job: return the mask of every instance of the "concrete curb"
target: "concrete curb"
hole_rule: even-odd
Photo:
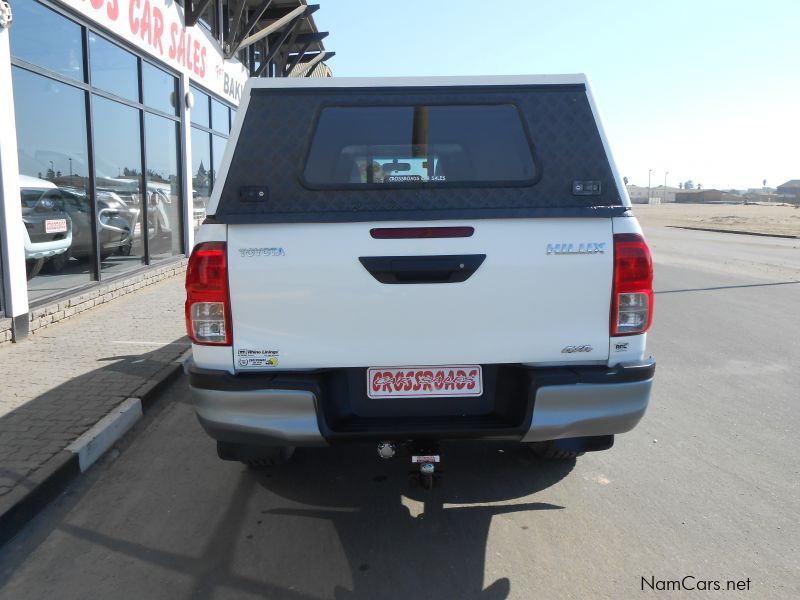
[[[116,407],[93,427],[48,461],[28,478],[25,484],[10,492],[0,503],[0,547],[13,538],[34,517],[51,502],[131,429],[152,405],[159,392],[178,377],[183,371],[183,362],[189,350],[180,357],[167,365],[138,390],[137,397],[127,399]]]
[[[743,230],[733,230],[714,228],[708,228],[688,226],[680,226],[668,225],[665,227],[676,228],[687,230],[704,231],[709,232],[726,233],[742,235],[747,235],[763,237],[771,237],[787,239],[800,239],[800,236],[784,234],[773,234]]]

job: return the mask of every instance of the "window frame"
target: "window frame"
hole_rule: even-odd
[[[153,260],[150,255],[148,235],[143,235],[143,254],[140,267],[117,273],[102,273],[100,243],[96,201],[97,192],[95,162],[93,96],[97,96],[138,110],[142,170],[140,177],[140,185],[143,190],[147,190],[147,166],[145,126],[145,114],[150,113],[166,118],[176,123],[178,127],[176,154],[178,163],[179,199],[182,214],[179,230],[181,252],[173,258],[188,254],[186,216],[189,190],[185,189],[186,154],[183,118],[185,108],[180,101],[175,113],[167,113],[144,103],[143,66],[145,62],[176,78],[176,92],[178,100],[184,96],[184,84],[182,75],[169,66],[158,61],[156,57],[147,55],[124,39],[117,39],[94,24],[46,0],[32,0],[80,27],[83,71],[83,80],[74,79],[12,55],[9,62],[12,66],[81,90],[84,94],[84,108],[86,119],[87,157],[87,191],[90,195],[93,259],[89,282],[37,298],[31,305],[40,305],[102,282],[130,276],[137,271],[155,264],[164,264],[164,259]],[[89,42],[89,35],[94,35],[134,55],[136,59],[136,72],[138,84],[138,99],[134,101],[94,86],[91,77],[91,54]],[[142,231],[147,232],[147,224],[142,222]],[[141,217],[146,219],[148,211],[144,210]]]
[[[209,146],[210,150],[209,155],[211,163],[208,167],[211,172],[211,185],[210,192],[213,191],[217,178],[217,171],[213,168],[214,164],[213,136],[224,138],[227,142],[230,138],[234,117],[232,112],[239,108],[232,105],[220,97],[194,84],[189,86],[191,92],[199,92],[203,94],[208,98],[208,102],[209,125],[204,125],[194,122],[190,120],[190,127],[209,135]],[[228,131],[224,133],[209,126],[213,124],[212,102],[216,101],[226,107],[228,111]],[[191,145],[191,131],[189,131],[189,142]],[[191,165],[188,167],[191,172]],[[190,179],[192,175],[190,172]]]

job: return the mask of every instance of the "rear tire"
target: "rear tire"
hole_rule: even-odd
[[[288,462],[294,453],[295,447],[288,446],[284,447],[266,448],[259,452],[264,454],[256,458],[250,458],[240,461],[249,468],[255,470],[259,470],[282,465]]]
[[[554,441],[545,441],[543,442],[537,442],[529,443],[528,445],[534,455],[538,458],[545,460],[573,460],[583,455],[586,452],[570,449],[558,448]]]
[[[223,460],[240,462],[253,469],[260,469],[282,465],[291,458],[295,450],[294,446],[265,446],[242,443],[217,441],[217,456]]]
[[[44,265],[45,260],[43,257],[38,259],[32,259],[26,260],[26,274],[27,280],[32,279],[40,273]]]
[[[68,250],[64,252],[56,255],[47,260],[46,264],[49,271],[53,273],[59,273],[63,271],[70,259],[70,251]]]

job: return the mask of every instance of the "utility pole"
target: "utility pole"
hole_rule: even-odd
[[[653,170],[654,169],[649,169],[648,172],[648,204],[650,204],[651,190],[651,177]]]
[[[662,203],[666,203],[667,185],[667,175],[670,173],[667,171],[665,171],[664,182],[664,191]]]

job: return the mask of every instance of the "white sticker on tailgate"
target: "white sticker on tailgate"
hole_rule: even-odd
[[[434,396],[439,397],[472,397],[482,395],[482,371],[480,365],[448,365],[442,366],[377,367],[367,369],[367,389],[369,398],[414,397]]]
[[[237,369],[242,369],[251,368],[255,369],[277,367],[279,364],[280,354],[278,350],[262,349],[254,349],[236,348],[236,365]]]
[[[67,231],[67,224],[66,219],[51,219],[45,221],[45,233],[59,233]]]

